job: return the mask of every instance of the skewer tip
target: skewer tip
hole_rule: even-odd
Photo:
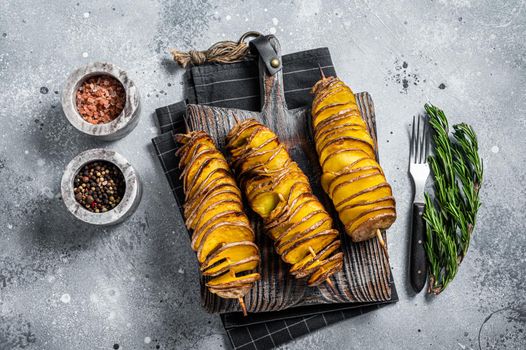
[[[236,114],[233,114],[233,117],[236,123],[239,124],[240,122],[240,121]]]
[[[376,236],[378,239],[378,240],[387,259],[389,259],[389,254],[387,248],[387,246],[382,236],[380,229],[376,229]]]
[[[188,122],[186,118],[186,116],[184,116],[183,119],[185,127],[185,129],[187,133],[190,132],[190,128]]]
[[[333,289],[335,289],[335,287],[331,279],[329,278],[331,277],[327,277],[326,281],[329,286]]]
[[[335,287],[329,275],[325,281],[330,287],[334,289]],[[316,255],[316,254],[312,248],[311,246],[308,247],[310,253],[314,258]],[[323,268],[323,266],[320,267],[322,272],[324,271]]]
[[[329,275],[325,281],[330,287],[334,289],[335,287]],[[313,257],[316,257],[316,253],[315,252],[310,245],[309,248],[308,246],[309,251]],[[322,272],[324,271],[323,266],[320,267]]]
[[[319,71],[320,69],[320,74],[323,80],[326,79],[326,76],[325,76],[322,68],[320,64],[318,62]]]
[[[244,316],[247,316],[247,311],[245,303],[242,297],[239,297],[238,300],[239,302]]]

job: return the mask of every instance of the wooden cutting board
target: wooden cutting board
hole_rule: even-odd
[[[187,105],[186,121],[189,131],[202,130],[208,133],[222,152],[227,155],[224,148],[226,135],[235,124],[235,117],[240,120],[253,118],[263,123],[272,129],[286,146],[291,156],[309,178],[314,194],[319,198],[331,215],[341,235],[344,263],[343,270],[332,277],[335,290],[325,283],[318,287],[308,287],[305,280],[298,280],[288,274],[288,265],[283,262],[274,250],[273,243],[264,231],[262,221],[245,205],[246,210],[256,233],[256,240],[261,252],[260,279],[244,299],[249,312],[275,311],[293,307],[324,303],[364,302],[387,301],[391,299],[390,276],[389,262],[376,238],[365,242],[353,243],[345,233],[330,199],[323,191],[320,183],[321,169],[319,165],[312,134],[310,109],[306,108],[288,110],[285,102],[281,69],[273,75],[268,72],[266,62],[260,57],[259,65],[263,107],[261,112],[256,112],[199,105]],[[219,313],[241,311],[237,300],[222,299],[209,292],[205,286],[207,278],[201,276],[201,293],[203,305],[208,312]],[[376,141],[376,128],[373,102],[368,92],[356,93],[358,106],[372,136]],[[277,56],[280,59],[280,44],[274,36],[266,36]]]

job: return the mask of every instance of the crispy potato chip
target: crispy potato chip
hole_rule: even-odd
[[[297,263],[304,258],[307,254],[311,254],[309,247],[315,251],[319,251],[334,241],[339,235],[338,231],[331,229],[324,231],[320,232],[314,235],[303,238],[295,242],[286,250],[281,254],[283,260],[288,263],[293,264]]]
[[[340,271],[343,266],[343,253],[338,253],[320,264],[320,265],[316,270],[311,276],[307,282],[309,286],[316,286],[322,283],[326,280],[328,276]]]
[[[332,255],[336,251],[340,248],[340,241],[338,240],[332,243],[323,249],[315,255],[310,254],[300,261],[301,262],[296,263],[290,271],[292,274],[299,278],[305,277],[313,273],[321,264],[326,258]]]
[[[252,256],[259,256],[259,251],[257,246],[254,242],[250,241],[240,241],[221,245],[221,247],[209,255],[205,261],[201,264],[201,270],[203,271],[209,268],[215,264],[223,260],[228,260],[236,262],[242,261],[242,260]]]

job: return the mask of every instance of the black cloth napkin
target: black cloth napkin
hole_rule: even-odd
[[[185,101],[156,109],[156,116],[162,134],[152,140],[155,149],[178,205],[181,209],[183,203],[179,203],[182,194],[182,190],[177,180],[179,172],[175,155],[176,146],[172,134],[185,131],[184,118],[187,103],[200,104],[256,111],[260,110],[260,98],[257,60],[248,60],[242,62],[223,65],[206,65],[193,67],[185,73]],[[309,333],[333,323],[375,310],[383,305],[398,301],[398,296],[391,277],[392,297],[390,301],[377,303],[351,303],[312,305],[274,312],[251,314],[245,317],[238,313],[221,314],[221,318],[234,349],[268,349]],[[282,56],[284,86],[286,101],[289,109],[309,105],[312,101],[310,89],[320,77],[320,66],[326,75],[336,75],[328,48],[320,48]]]

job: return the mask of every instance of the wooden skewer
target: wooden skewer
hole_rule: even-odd
[[[389,256],[386,243],[385,242],[383,239],[380,229],[377,229],[376,231],[376,235],[378,239],[384,253],[384,254],[388,260],[389,258]]]
[[[240,122],[240,121],[235,113],[234,115],[233,113],[233,117],[237,124],[241,123]]]
[[[243,297],[239,297],[238,300],[238,301],[240,305],[244,316],[247,316],[247,310],[246,305],[244,301]],[[235,276],[235,272],[230,269],[230,274],[233,276]],[[226,258],[227,263],[230,264],[230,262],[231,262],[229,258]]]
[[[320,70],[320,74],[322,77],[322,79],[326,79],[326,76],[325,76],[320,64],[318,63],[319,68]]]
[[[183,119],[185,126],[186,132],[190,132],[190,128],[189,127],[188,122],[185,116],[184,115]]]
[[[316,254],[310,245],[308,248],[312,256],[315,257],[316,255]]]
[[[324,282],[327,282],[332,289],[335,289],[335,287],[331,279],[329,278],[331,277],[327,277],[326,281]]]
[[[239,297],[238,300],[242,309],[244,317],[245,316],[247,316],[247,309],[243,298],[241,297]]]
[[[335,287],[330,277],[326,277],[328,278],[324,281],[328,283],[330,287],[334,289]],[[312,256],[315,257],[316,255],[316,254],[310,245],[308,248]],[[320,267],[322,271],[323,273],[323,266]]]

